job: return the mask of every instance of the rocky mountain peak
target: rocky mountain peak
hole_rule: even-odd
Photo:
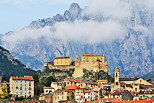
[[[80,14],[82,10],[78,4],[76,3],[72,3],[69,9],[69,11],[71,14],[75,14],[76,15]]]

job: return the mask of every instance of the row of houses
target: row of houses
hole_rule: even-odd
[[[67,78],[60,82],[53,82],[51,83],[51,87],[44,87],[44,93],[41,94],[39,99],[47,101],[49,103],[68,103],[74,101],[77,103],[82,103],[96,101],[104,98],[118,98],[120,102],[121,101],[140,100],[154,97],[154,85],[151,83],[141,78],[120,78],[120,70],[117,68],[116,70],[115,68],[114,83],[108,83],[108,81],[106,80],[99,80],[95,82],[93,81],[87,81],[80,79]]]

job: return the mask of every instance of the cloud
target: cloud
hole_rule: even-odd
[[[54,32],[54,36],[63,40],[67,40],[80,41],[84,42],[91,43],[105,42],[110,41],[124,37],[125,33],[126,35],[126,30],[122,25],[117,22],[110,20],[103,22],[89,21],[76,21],[73,23],[69,23],[63,22],[61,23],[57,23],[54,27],[56,31]]]
[[[38,29],[34,29],[26,28],[20,31],[14,33],[10,35],[4,35],[2,38],[3,41],[6,41],[13,45],[13,47],[17,44],[23,42],[23,41],[32,39],[36,40],[42,37],[43,37],[50,41],[52,38],[59,39],[66,41],[79,41],[87,43],[92,43],[107,42],[124,37],[124,36],[126,33],[126,29],[120,24],[114,21],[110,20],[109,21],[101,22],[101,23],[94,21],[76,21],[73,23],[64,22],[56,23],[54,26],[50,27],[46,27]]]
[[[154,0],[135,0],[133,1],[135,4],[136,5],[140,8],[145,9],[149,11],[154,12]]]
[[[130,8],[130,3],[125,0],[121,1],[123,0],[90,0],[87,7],[85,11],[86,14],[93,14],[98,15],[102,14],[104,16],[108,16],[114,18],[122,19],[126,17],[130,16],[131,13]]]

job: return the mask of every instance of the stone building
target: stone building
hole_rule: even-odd
[[[75,58],[75,59],[74,63],[71,58],[72,57],[59,57],[54,59],[54,62],[46,62],[45,61],[44,66],[49,68],[50,69],[54,69],[67,70],[74,69],[73,77],[75,77],[75,78],[83,76],[84,73],[83,72],[84,69],[91,71],[93,71],[97,72],[101,70],[105,71],[103,72],[108,72],[108,64],[109,63],[105,62],[104,57],[103,55],[85,54],[83,56],[82,54],[81,61],[79,57]]]
[[[26,76],[22,77],[10,77],[10,94],[14,97],[20,98],[24,98],[33,97],[34,95],[34,80],[32,76]]]

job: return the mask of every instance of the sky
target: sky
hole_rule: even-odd
[[[6,33],[10,31],[17,31],[24,27],[28,25],[33,21],[40,19],[51,17],[59,13],[59,14],[63,14],[63,12],[69,8],[70,4],[74,2],[77,3],[83,8],[87,5],[87,1],[89,0],[0,0],[0,34],[2,34]]]
[[[12,35],[6,35],[2,37],[2,40],[8,42],[15,47],[15,45],[21,42],[31,39],[38,40],[43,37],[47,39],[51,37],[50,41],[49,42],[54,38],[67,41],[84,41],[88,43],[94,43],[107,42],[119,39],[121,39],[126,36],[128,31],[128,27],[133,29],[137,31],[145,32],[145,34],[151,34],[151,33],[148,27],[144,26],[140,23],[139,15],[138,11],[134,11],[135,10],[148,11],[149,15],[154,14],[154,1],[152,0],[0,0],[0,8],[1,12],[0,12],[2,15],[0,19],[0,33],[5,33],[9,31],[15,31],[17,32],[10,34]],[[77,20],[71,23],[66,21],[64,22],[58,22],[53,25],[53,26],[41,28],[36,30],[34,30],[30,28],[19,30],[22,28],[28,25],[34,20],[42,19],[45,18],[52,17],[57,14],[63,14],[64,11],[69,9],[70,5],[74,2],[77,3],[82,7],[80,8],[84,8],[81,15],[92,15],[97,17],[99,15],[103,15],[104,18],[109,18],[104,21],[99,22],[96,20],[91,20],[87,21],[83,20]],[[134,17],[134,12],[136,16],[135,16],[137,20],[135,22],[133,28],[131,22],[129,22],[130,18]],[[150,17],[152,16],[147,16]]]

